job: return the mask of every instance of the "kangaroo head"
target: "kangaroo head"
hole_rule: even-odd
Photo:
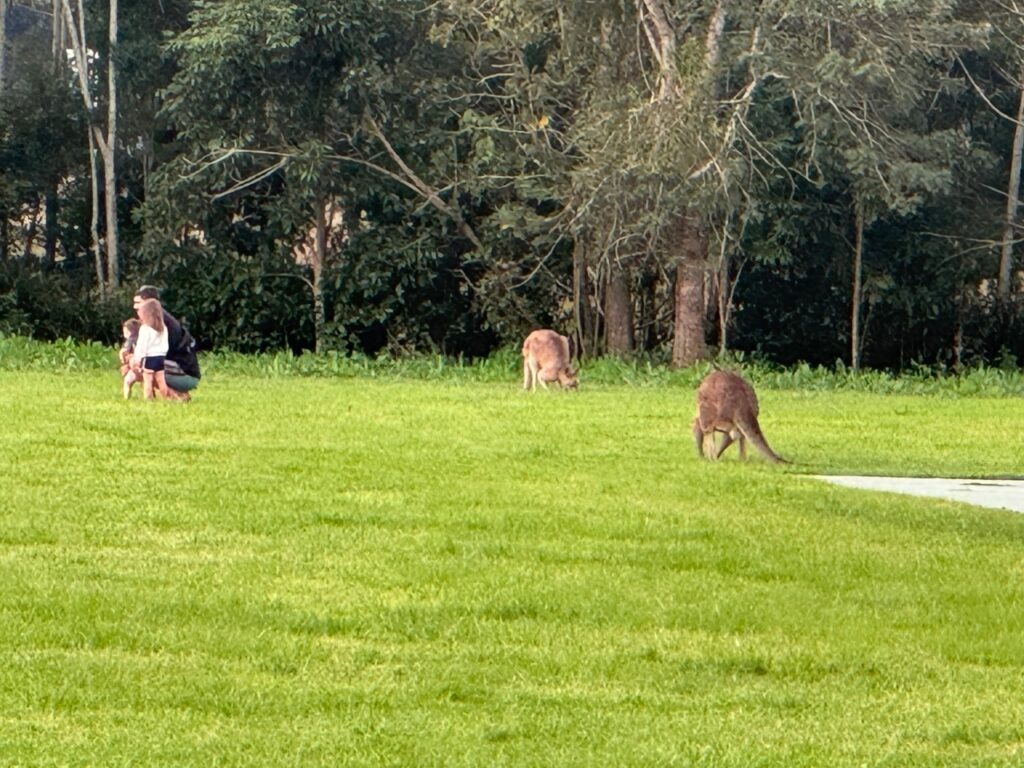
[[[558,374],[558,381],[563,388],[570,389],[578,389],[578,372],[567,367],[560,370]]]

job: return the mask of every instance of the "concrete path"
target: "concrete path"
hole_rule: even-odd
[[[942,498],[980,506],[1004,509],[1024,513],[1024,480],[992,480],[855,476],[815,476],[820,479],[848,487]]]

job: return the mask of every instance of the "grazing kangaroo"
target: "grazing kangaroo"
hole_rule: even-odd
[[[722,371],[714,371],[703,380],[697,391],[697,411],[693,426],[693,432],[700,455],[717,460],[729,445],[738,439],[741,458],[746,459],[746,440],[748,440],[773,463],[789,463],[774,452],[768,444],[761,430],[757,419],[759,408],[755,392],[750,384],[734,373]],[[715,432],[725,433],[725,438],[721,446],[715,449]]]
[[[571,369],[569,339],[552,330],[543,329],[534,331],[525,339],[522,349],[523,363],[523,388],[535,392],[537,380],[545,389],[548,382],[557,380],[563,388],[574,389],[578,387],[577,372]]]

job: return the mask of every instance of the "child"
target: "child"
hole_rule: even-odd
[[[125,399],[129,399],[133,384],[141,380],[141,373],[133,369],[131,363],[133,354],[137,341],[141,324],[138,319],[133,318],[125,321],[122,326],[124,341],[119,353],[120,364],[120,371],[123,378],[123,393]]]
[[[169,348],[168,332],[163,320],[163,311],[160,302],[154,298],[142,301],[137,310],[141,326],[132,356],[133,368],[138,367],[142,371],[145,399],[153,399],[155,388],[164,399],[176,399],[167,386],[164,373],[164,359]]]

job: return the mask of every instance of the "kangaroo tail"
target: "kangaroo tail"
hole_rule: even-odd
[[[755,447],[767,458],[774,463],[791,463],[774,452],[767,442],[760,428],[756,417],[752,417],[748,420],[746,419],[741,423],[736,423],[746,439]]]

